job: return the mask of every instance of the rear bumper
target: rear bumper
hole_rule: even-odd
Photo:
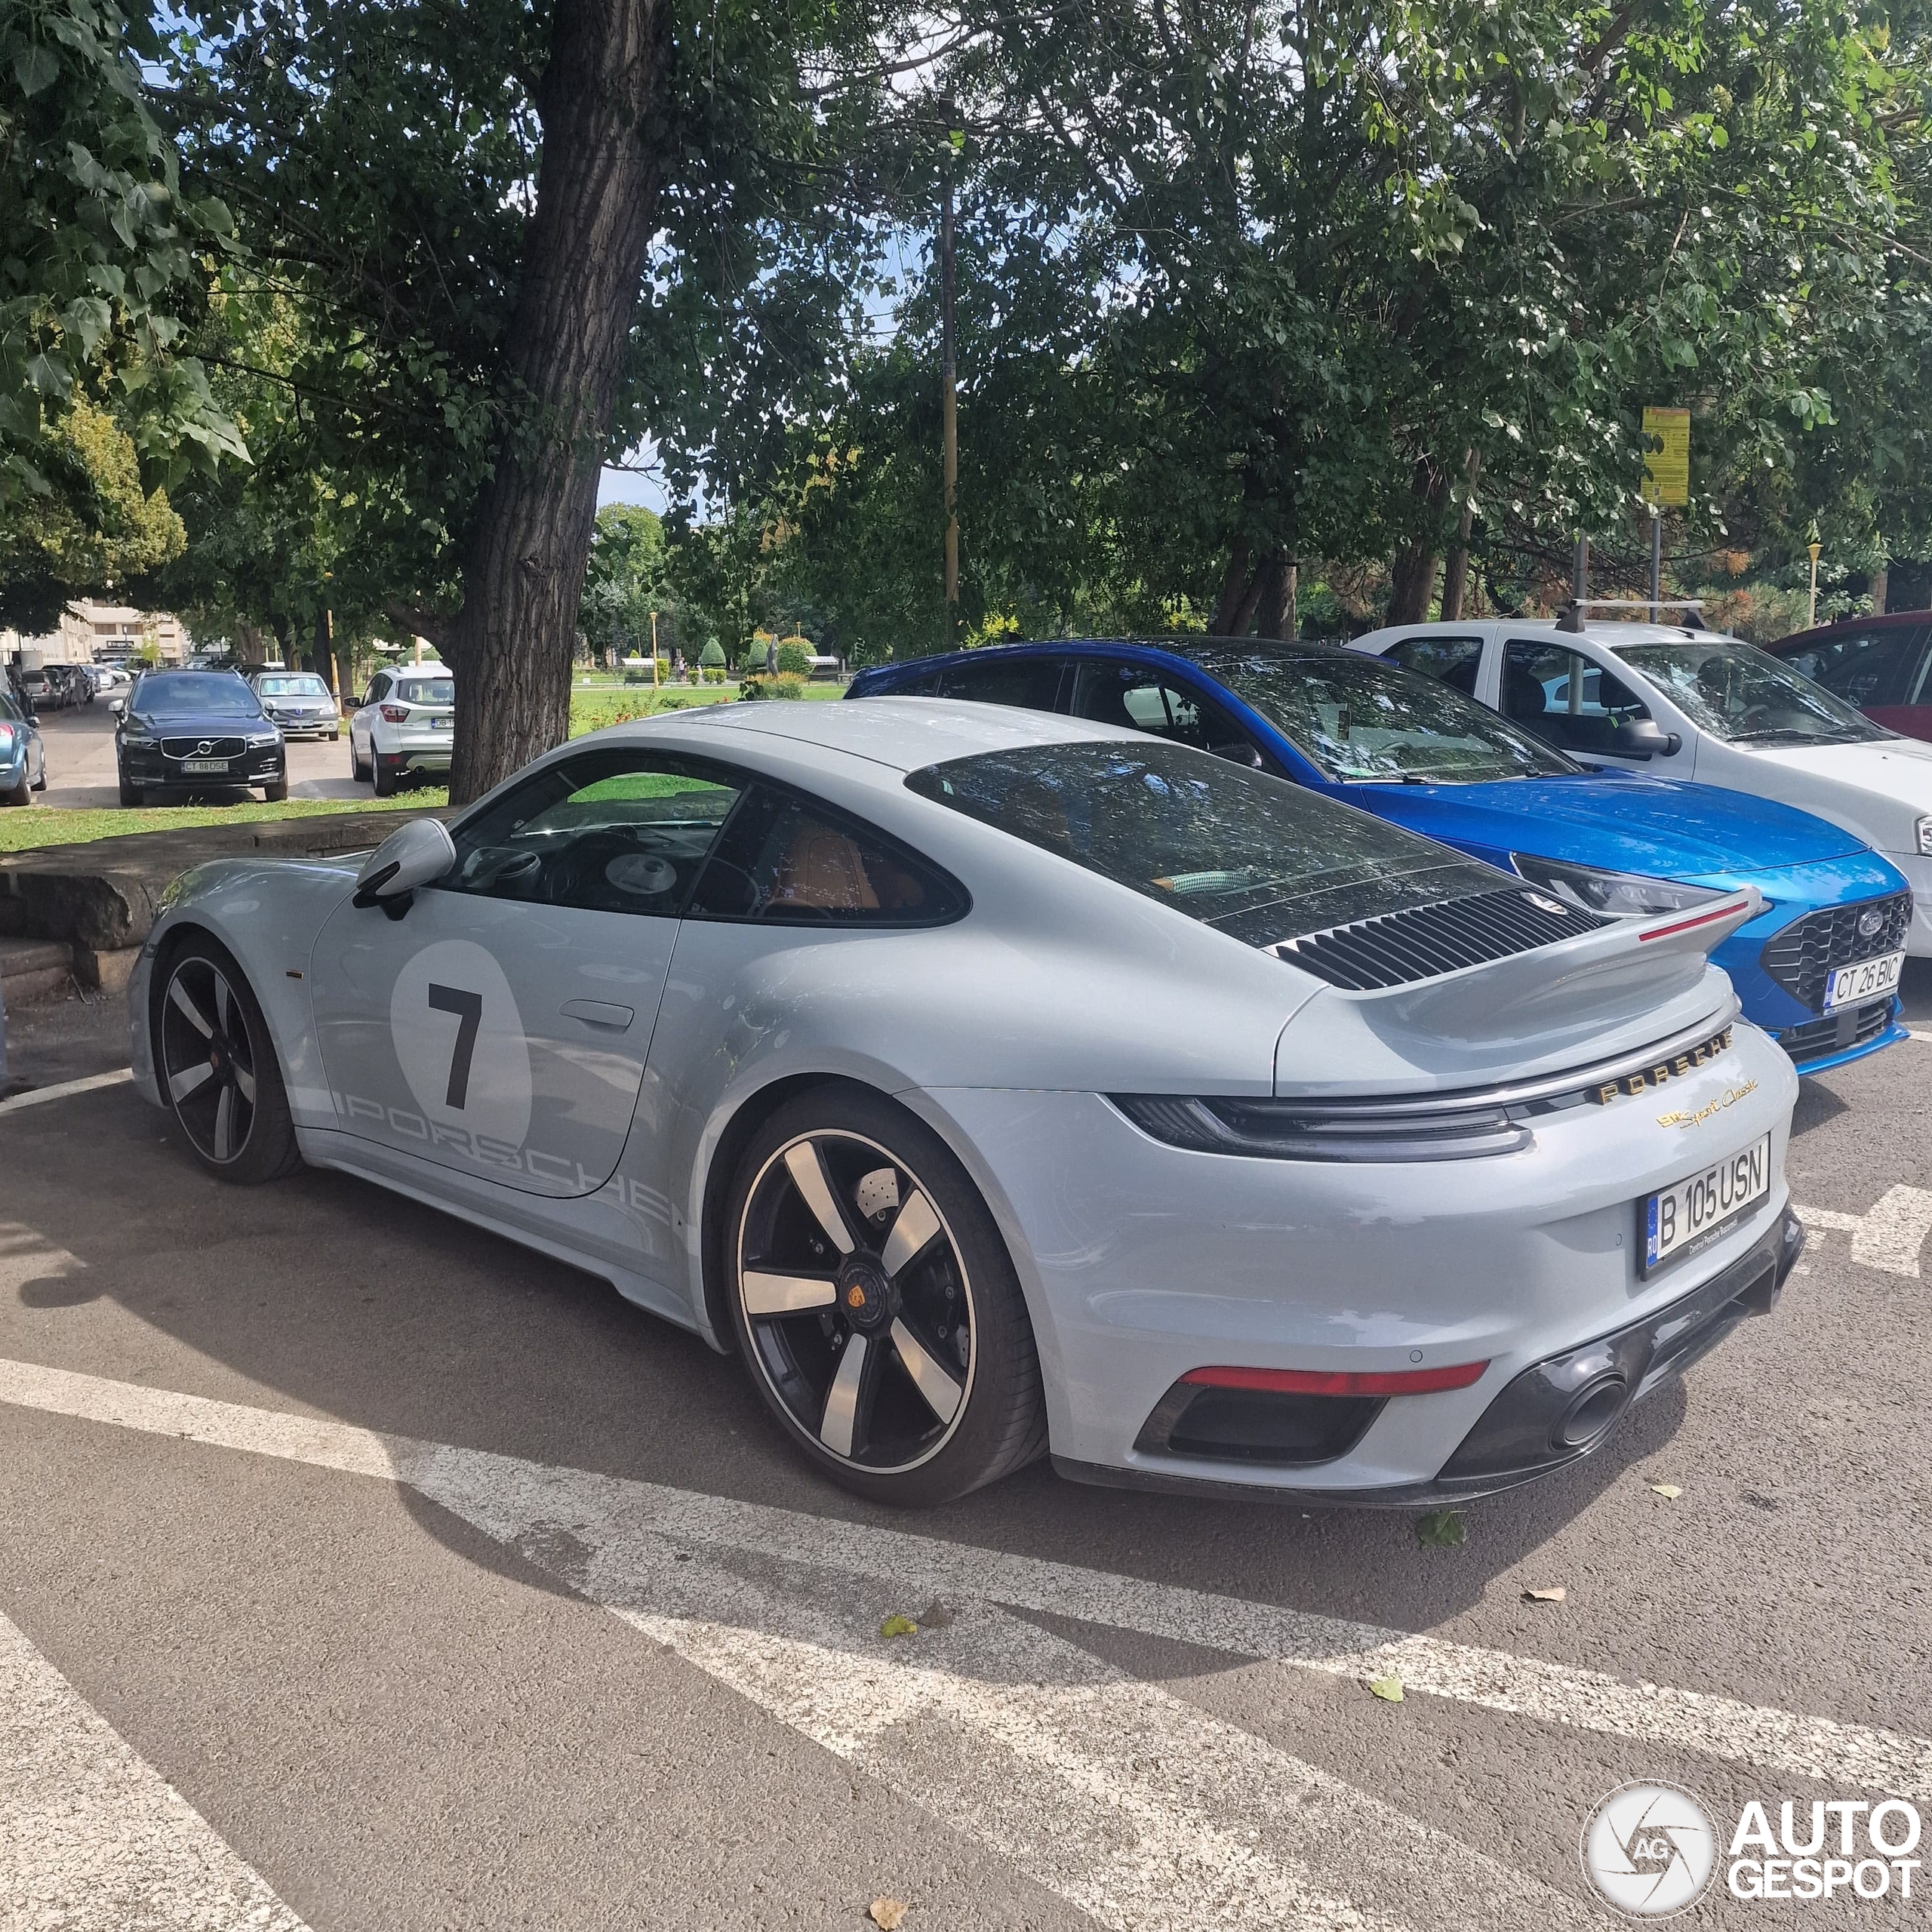
[[[1100,1485],[1337,1507],[1401,1507],[1460,1503],[1520,1486],[1593,1454],[1616,1434],[1629,1411],[1718,1346],[1746,1318],[1770,1313],[1804,1247],[1804,1230],[1788,1206],[1750,1251],[1690,1292],[1638,1321],[1537,1362],[1518,1372],[1494,1398],[1433,1481],[1349,1491],[1285,1487],[1078,1462],[1054,1455],[1054,1468],[1069,1479]]]

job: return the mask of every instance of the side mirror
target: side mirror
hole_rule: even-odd
[[[1675,733],[1666,733],[1654,720],[1646,718],[1627,719],[1617,727],[1611,749],[1618,755],[1647,760],[1657,755],[1672,755],[1681,749],[1681,737]]]
[[[1235,764],[1258,769],[1263,767],[1263,759],[1258,749],[1246,740],[1236,740],[1210,747],[1211,754]]]
[[[408,908],[414,890],[443,877],[455,863],[456,853],[450,833],[440,820],[420,818],[405,824],[371,854],[358,875],[352,903],[362,909],[380,905],[390,917],[399,919]]]
[[[117,697],[110,701],[109,709],[112,713],[118,718],[125,716],[126,704],[125,699]]]

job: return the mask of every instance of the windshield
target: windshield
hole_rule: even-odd
[[[261,675],[255,683],[258,694],[263,696],[285,696],[307,697],[326,697],[328,694],[327,688],[319,676],[306,674]]]
[[[252,691],[241,678],[230,674],[188,672],[149,675],[141,679],[132,705],[137,712],[186,713],[198,716],[251,718],[260,716],[260,707]]]
[[[1561,754],[1515,728],[1496,713],[1432,678],[1347,653],[1245,650],[1182,644],[1169,647],[1198,666],[1275,724],[1325,777],[1340,782],[1474,783],[1573,773],[1580,768]]]
[[[451,678],[446,677],[435,679],[418,679],[398,683],[393,696],[405,703],[426,705],[451,705],[454,702],[454,683]]]
[[[1647,676],[1702,730],[1729,742],[1794,744],[1864,742],[1890,735],[1818,685],[1775,657],[1737,640],[1713,638],[1614,646],[1620,657]]]
[[[1026,747],[949,761],[909,774],[908,789],[1109,878],[1260,949],[1364,918],[1491,891],[1505,881],[1499,873],[1428,840],[1304,789],[1191,748],[1157,742],[1100,743]]]

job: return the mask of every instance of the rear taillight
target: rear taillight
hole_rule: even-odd
[[[0,756],[11,757],[14,749],[15,740],[15,728],[10,723],[0,721]]]
[[[400,724],[408,721],[411,715],[408,707],[400,705],[385,703],[380,706],[381,715],[386,721],[394,724]]]
[[[1210,1366],[1192,1371],[1180,1378],[1185,1383],[1213,1387],[1324,1396],[1390,1396],[1438,1392],[1469,1387],[1480,1379],[1489,1364],[1487,1360],[1452,1366],[1389,1372],[1355,1372],[1263,1369],[1231,1366]]]

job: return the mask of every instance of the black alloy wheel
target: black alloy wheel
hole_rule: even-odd
[[[740,1166],[728,1234],[734,1319],[756,1386],[811,1459],[844,1486],[879,1500],[910,1503],[940,1502],[1002,1475],[1037,1454],[1044,1443],[1044,1414],[1035,1347],[1017,1277],[989,1213],[958,1162],[924,1124],[866,1090],[833,1088],[787,1104],[753,1142]]]
[[[300,1164],[285,1091],[265,1019],[240,972],[223,951],[196,937],[166,961],[163,989],[156,1001],[154,1034],[157,1072],[165,1099],[198,1158],[214,1174],[248,1184],[275,1179]]]

